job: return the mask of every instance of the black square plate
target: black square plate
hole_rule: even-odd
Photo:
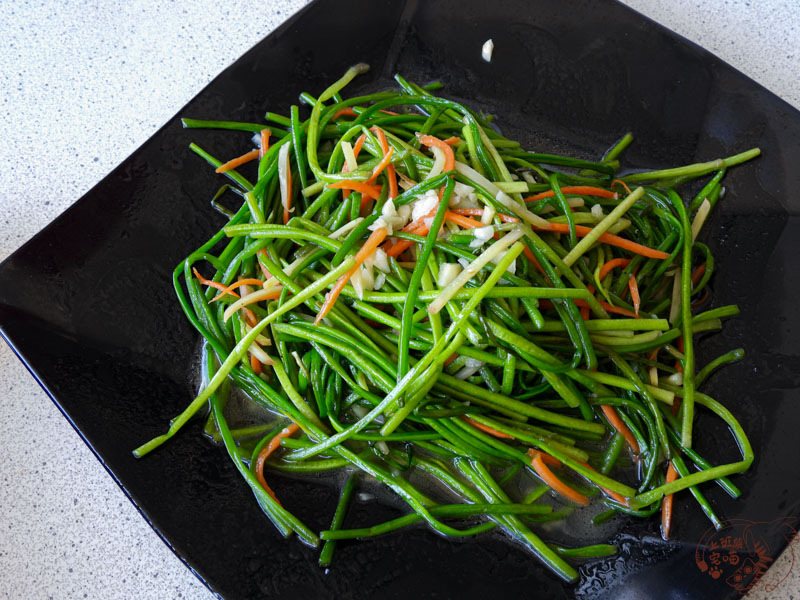
[[[285,112],[301,90],[317,93],[355,61],[373,66],[347,93],[387,86],[396,71],[415,81],[441,80],[445,95],[496,115],[505,132],[532,148],[595,157],[628,130],[637,138],[625,161],[631,167],[673,166],[729,155],[759,145],[765,156],[728,174],[727,195],[712,220],[710,243],[720,265],[714,280],[714,304],[738,303],[743,314],[701,346],[700,365],[719,350],[745,345],[748,358],[709,381],[708,392],[726,403],[747,428],[757,456],[751,472],[735,479],[745,495],[734,502],[712,484],[703,488],[725,519],[747,519],[772,558],[784,547],[800,512],[800,470],[785,468],[795,462],[800,405],[800,314],[794,301],[800,294],[800,270],[792,266],[800,246],[799,190],[800,113],[703,50],[611,0],[588,2],[483,0],[397,1],[321,0],[305,8],[225,71],[180,112],[182,116],[258,121],[266,109]],[[451,542],[420,528],[363,543],[341,544],[330,573],[316,567],[317,551],[280,539],[223,453],[199,436],[197,423],[145,460],[133,460],[130,450],[159,432],[192,399],[196,336],[173,299],[170,274],[173,266],[223,224],[206,202],[219,183],[205,163],[184,149],[194,140],[221,156],[232,156],[241,141],[235,135],[183,130],[177,116],[66,212],[0,266],[0,325],[2,334],[153,526],[215,592],[226,598],[580,597],[613,598],[724,598],[739,594],[730,584],[699,569],[694,549],[709,525],[696,506],[683,499],[674,543],[660,542],[655,521],[623,521],[618,532],[621,555],[583,566],[581,583],[565,587],[520,549],[500,540]],[[331,488],[297,480],[275,478],[285,503],[313,528],[326,527],[337,492]],[[394,513],[390,506],[359,504],[356,517],[374,521]],[[722,432],[702,443],[716,462],[736,458],[716,448],[728,443]],[[496,42],[492,63],[481,61],[480,47],[491,36]]]

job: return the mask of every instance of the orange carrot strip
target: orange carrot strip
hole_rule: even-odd
[[[193,267],[193,272],[196,277],[202,285],[206,285],[215,288],[219,290],[226,290],[226,286],[222,283],[204,278],[197,270],[197,269]],[[235,292],[231,292],[233,296],[239,297]]]
[[[314,324],[318,324],[330,311],[350,278],[360,266],[377,248],[385,238],[387,234],[386,228],[380,227],[373,231],[362,247],[357,253],[355,257],[355,263],[353,267],[341,276],[332,289],[326,294],[324,302],[317,315]]]
[[[388,256],[396,258],[406,250],[412,246],[415,242],[408,240],[401,240],[390,248],[385,250]]]
[[[271,130],[267,128],[261,130],[260,135],[260,140],[261,142],[259,152],[259,158],[262,158],[269,148],[269,139],[271,134]]]
[[[709,289],[710,288],[706,287],[703,289],[703,293],[701,297],[691,303],[691,308],[696,308],[700,306],[705,303],[708,299],[710,295]]]
[[[260,268],[266,279],[270,279],[272,276],[269,272],[260,262],[261,261],[257,261],[257,263]],[[267,250],[263,248],[257,253],[262,254],[266,257],[268,257],[268,255],[266,251]]]
[[[593,186],[565,186],[560,189],[564,194],[581,195],[614,199],[618,198],[618,193]],[[552,190],[547,190],[524,199],[525,203],[547,198],[554,197],[556,193]]]
[[[450,146],[456,145],[460,143],[461,139],[458,137],[453,136],[442,141],[444,142],[444,143]]]
[[[263,281],[257,279],[249,278],[234,282],[229,286],[221,291],[221,293],[216,296],[211,300],[212,302],[217,300],[228,294],[235,295],[233,296],[240,297],[236,294],[232,294],[233,289],[242,285],[254,285],[263,286]]]
[[[401,231],[409,233],[413,233],[419,235],[427,235],[429,231],[429,227],[424,223],[428,219],[434,217],[438,209],[438,203],[429,213],[418,219],[407,224]],[[384,246],[384,251],[390,256],[395,258],[411,246],[416,242],[408,240],[399,240],[392,246]]]
[[[623,268],[627,266],[631,261],[631,259],[620,258],[616,258],[605,262],[599,273],[598,277],[601,281],[612,269],[618,266]]]
[[[696,286],[705,273],[706,267],[706,263],[704,263],[697,267],[692,273],[691,277],[692,285]]]
[[[353,152],[357,158],[366,140],[366,134],[361,133],[363,134],[358,138],[356,142],[353,146]]]
[[[665,540],[669,539],[672,521],[673,501],[674,494],[669,494],[664,497],[662,504],[662,525],[661,523],[662,534]],[[677,479],[677,472],[673,466],[673,465],[670,461],[665,480],[667,484],[674,481]]]
[[[532,459],[537,453],[541,456],[542,460],[546,465],[554,467],[558,467],[562,466],[561,461],[551,455],[533,448],[528,448],[526,453],[528,457]]]
[[[601,306],[608,312],[622,315],[634,318],[640,318],[635,313],[624,308],[615,306],[603,301],[598,301]],[[579,308],[588,307],[588,303],[582,299],[574,299],[575,303]],[[553,308],[552,303],[546,300],[540,302],[541,308]]]
[[[272,438],[268,444],[260,451],[256,461],[255,470],[257,478],[260,484],[264,489],[276,502],[280,503],[272,490],[266,482],[263,472],[265,462],[269,457],[280,445],[281,439],[290,436],[299,430],[299,426],[293,422]]]
[[[530,454],[532,455],[531,464],[534,470],[544,482],[544,483],[563,496],[581,505],[586,506],[589,504],[589,499],[564,483],[553,474],[544,462],[543,457],[547,455],[539,451],[534,451]]]
[[[382,187],[374,184],[369,184],[361,181],[345,180],[327,184],[326,188],[343,189],[351,189],[356,191],[373,199],[377,199],[379,198]]]
[[[346,107],[337,111],[331,118],[331,120],[335,120],[342,116],[358,117],[357,115],[352,107]]]
[[[634,454],[640,454],[640,449],[636,440],[632,433],[619,416],[613,406],[607,405],[601,405],[602,410],[609,422],[624,438]]]
[[[603,233],[598,239],[598,241],[613,246],[618,247],[649,258],[664,259],[669,257],[669,254],[631,241],[616,235],[607,233]],[[569,226],[565,224],[551,222],[547,228],[534,226],[533,228],[537,230],[548,231],[560,233],[569,233]],[[592,228],[575,224],[575,230],[578,237],[583,237],[589,234],[592,230]]]
[[[277,291],[262,296],[256,299],[252,299],[247,301],[244,305],[245,306],[256,302],[260,302],[265,300],[269,300],[276,299],[280,298],[281,290],[275,290]]]
[[[637,314],[621,307],[617,307],[606,302],[600,301],[599,304],[608,312],[622,315],[634,318],[640,318]],[[577,299],[575,303],[586,303],[586,307],[588,304],[585,300]]]
[[[631,274],[628,281],[628,287],[630,291],[632,301],[635,315],[638,316],[640,307],[640,297],[639,293],[638,286],[635,275]]]
[[[388,115],[397,116],[400,114],[396,112],[383,109],[378,111],[380,112]]]
[[[218,167],[215,172],[218,173],[222,173],[226,172],[253,160],[259,158],[260,149],[255,149],[241,156],[231,160]]]
[[[389,184],[389,198],[393,199],[397,196],[399,191],[397,182],[396,171],[393,165],[390,164],[386,166],[386,173]],[[390,147],[383,130],[377,127],[373,127],[369,130],[377,135],[384,157],[390,153]]]
[[[534,266],[538,271],[544,275],[546,275],[543,269],[538,261],[535,257],[530,249],[526,245],[523,249],[523,252],[526,257]]]
[[[447,366],[451,363],[458,357],[458,353],[453,353],[447,358],[443,364],[443,366]]]
[[[635,313],[624,308],[615,306],[603,301],[598,301],[601,307],[602,307],[608,312],[622,315],[634,318],[640,318]],[[540,308],[545,309],[550,309],[555,308],[550,300],[540,300]],[[582,299],[573,299],[574,303],[580,308],[588,307],[588,303]]]
[[[424,236],[428,234],[430,230],[428,226],[424,222],[429,216],[435,212],[435,208],[431,213],[411,223],[402,229],[402,231],[419,235]],[[387,255],[396,258],[415,243],[415,241],[407,240],[399,240],[392,246],[388,247],[384,247],[384,251],[387,252]]]
[[[445,219],[457,224],[466,229],[485,227],[482,222],[460,215],[449,210],[445,211]]]
[[[462,416],[461,419],[478,429],[495,437],[505,439],[515,439],[513,436],[497,430],[491,427],[478,422],[466,416]]]
[[[617,179],[616,179],[612,181],[611,187],[613,188],[615,184],[620,184],[626,191],[628,195],[632,194],[630,189],[624,181]]]
[[[388,151],[384,155],[380,162],[376,166],[372,174],[368,180],[367,178],[367,183],[370,183],[376,179],[384,169],[388,168],[391,163],[391,159],[394,151],[394,149],[390,147]]]
[[[251,354],[250,357],[251,368],[257,375],[262,373],[262,367],[261,362],[257,359],[255,355]]]
[[[450,212],[460,215],[467,216],[482,216],[484,212],[484,209],[476,208],[453,208]],[[520,219],[501,213],[497,213],[496,215],[501,221],[506,222],[518,222]],[[480,226],[483,226],[482,222]]]
[[[588,306],[584,306],[586,307],[581,307],[579,311],[582,319],[585,321],[590,319],[590,310]]]
[[[628,498],[626,498],[620,494],[615,492],[614,491],[598,485],[599,489],[600,489],[608,496],[617,502],[626,506],[629,506]],[[597,472],[591,465],[582,461],[577,461],[585,467],[591,470]]]
[[[245,315],[245,321],[247,325],[251,327],[255,327],[259,321],[254,312],[250,309],[244,306],[242,309]]]
[[[451,147],[451,146],[442,140],[432,135],[420,135],[419,139],[422,144],[428,147],[437,147],[444,151],[445,155],[445,159],[444,172],[452,171],[455,167],[455,156]]]

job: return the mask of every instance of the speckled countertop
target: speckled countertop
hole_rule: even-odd
[[[3,1],[0,29],[0,175],[0,260],[5,258],[70,205],[134,150],[225,67],[305,4],[305,0],[164,2],[152,0],[81,2],[74,0],[40,1]],[[208,600],[213,597],[148,526],[64,418],[5,344],[0,343],[0,426],[0,599],[59,598],[187,598]],[[795,106],[800,108],[800,3],[794,0],[626,0],[627,4],[710,50]],[[796,569],[774,592],[755,588],[748,600],[800,598],[800,569]]]

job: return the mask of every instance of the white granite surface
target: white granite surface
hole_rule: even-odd
[[[46,225],[142,143],[221,70],[304,4],[305,0],[165,2],[161,0],[132,0],[128,2],[61,0],[44,2],[0,0],[0,182],[0,261]],[[213,598],[212,594],[177,559],[146,524],[85,445],[5,344],[0,343],[0,427],[0,598],[17,599]],[[800,107],[800,6],[795,0],[626,0],[627,4],[712,51],[794,105]],[[800,598],[800,568],[774,591],[754,590],[749,600]]]

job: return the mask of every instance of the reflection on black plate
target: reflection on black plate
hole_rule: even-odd
[[[594,158],[628,130],[637,138],[626,159],[635,166],[673,166],[761,146],[765,156],[727,176],[728,194],[708,227],[719,269],[713,281],[714,304],[738,303],[743,314],[702,345],[698,364],[726,349],[745,345],[748,358],[709,380],[708,391],[723,400],[746,427],[757,456],[753,469],[735,480],[745,495],[735,502],[713,484],[703,488],[723,518],[767,522],[800,515],[800,472],[792,468],[800,409],[800,317],[793,301],[800,293],[800,276],[794,265],[800,231],[797,197],[787,193],[800,187],[800,113],[710,55],[610,0],[566,6],[558,0],[512,1],[449,0],[440,2],[329,0],[308,6],[229,68],[180,112],[186,116],[258,121],[267,109],[286,111],[300,88],[316,94],[353,62],[366,61],[374,67],[353,92],[388,85],[395,71],[418,81],[444,81],[444,94],[496,115],[508,135],[539,151],[563,151]],[[131,458],[130,449],[162,431],[166,422],[191,400],[195,336],[172,297],[171,267],[222,224],[206,202],[217,181],[204,162],[184,150],[191,138],[220,156],[234,156],[238,145],[235,135],[182,130],[177,117],[56,221],[0,266],[0,321],[2,333],[157,530],[214,591],[226,598],[285,597],[446,597],[717,598],[738,596],[734,586],[699,569],[694,550],[708,523],[688,498],[679,501],[674,544],[660,542],[655,521],[630,521],[621,526],[622,555],[585,566],[578,586],[562,586],[524,551],[496,538],[482,544],[444,540],[421,528],[363,543],[341,544],[330,573],[316,567],[317,551],[280,539],[227,459],[191,427],[142,462]],[[283,501],[314,529],[326,526],[336,499],[332,488],[275,476]],[[788,527],[762,525],[758,533],[774,558],[785,545]],[[376,522],[396,514],[393,508],[374,503],[358,506],[360,522]],[[492,63],[481,60],[481,45],[488,37],[496,40]],[[703,440],[708,455],[721,462],[735,456],[716,456],[714,437]]]

